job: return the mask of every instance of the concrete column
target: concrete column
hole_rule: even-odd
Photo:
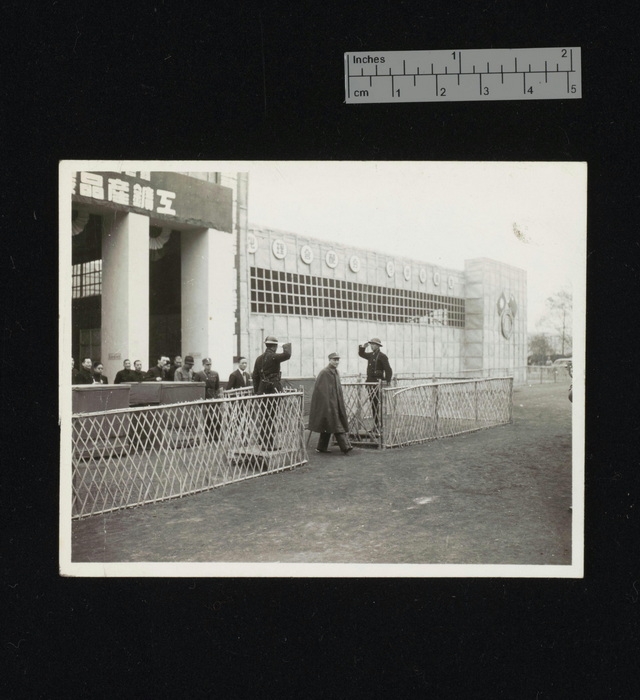
[[[236,274],[234,267],[234,238],[232,234],[211,229],[201,229],[193,231],[183,231],[181,235],[181,250],[182,300],[181,305],[182,327],[182,355],[190,354],[194,356],[196,371],[202,369],[202,358],[208,356],[212,357],[212,368],[220,373],[221,380],[225,381],[233,369],[233,359],[235,352],[235,296]]]
[[[117,371],[122,370],[124,359],[140,359],[146,371],[149,349],[149,218],[136,213],[118,213],[111,217],[105,217],[105,229],[102,240],[102,292],[101,357],[106,375],[111,383]]]

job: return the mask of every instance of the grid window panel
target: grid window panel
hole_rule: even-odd
[[[343,318],[401,323],[421,322],[436,326],[465,327],[465,301],[461,298],[350,282],[328,278],[275,271],[252,267],[250,281],[251,311],[304,316]],[[263,298],[262,289],[274,294]],[[97,284],[98,275],[90,279],[92,284]],[[74,294],[79,284],[74,280]],[[74,278],[79,274],[74,269]],[[266,301],[266,305],[259,303]]]

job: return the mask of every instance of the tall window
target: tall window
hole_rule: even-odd
[[[101,295],[102,289],[102,260],[100,259],[73,265],[72,274],[72,298],[81,298]]]

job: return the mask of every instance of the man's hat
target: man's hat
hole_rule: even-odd
[[[189,355],[188,355],[184,357],[184,362],[193,364],[194,363],[194,359],[193,356]]]
[[[278,344],[278,339],[273,336],[267,336],[267,337],[264,342],[266,343],[264,344]]]
[[[340,359],[340,355],[339,354],[334,352],[334,353],[329,354],[328,358],[329,360],[336,359]]]
[[[202,363],[203,364],[211,364],[212,362],[211,358],[205,357],[207,358],[203,358]]]
[[[380,339],[376,337],[374,337],[368,342],[371,344],[376,344],[381,347],[382,347],[382,344]]]

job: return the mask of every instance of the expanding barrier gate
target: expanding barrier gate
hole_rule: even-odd
[[[308,461],[304,437],[303,414],[303,391],[257,396],[242,390],[223,398],[178,404],[115,410],[72,416],[73,519],[169,499],[211,489],[232,482],[296,467]]]
[[[355,444],[377,446],[382,448],[409,445],[508,423],[512,422],[512,403],[513,377],[501,377],[488,379],[460,380],[432,383],[422,383],[408,386],[386,387],[379,383],[342,382],[343,390],[350,428],[350,441]]]

